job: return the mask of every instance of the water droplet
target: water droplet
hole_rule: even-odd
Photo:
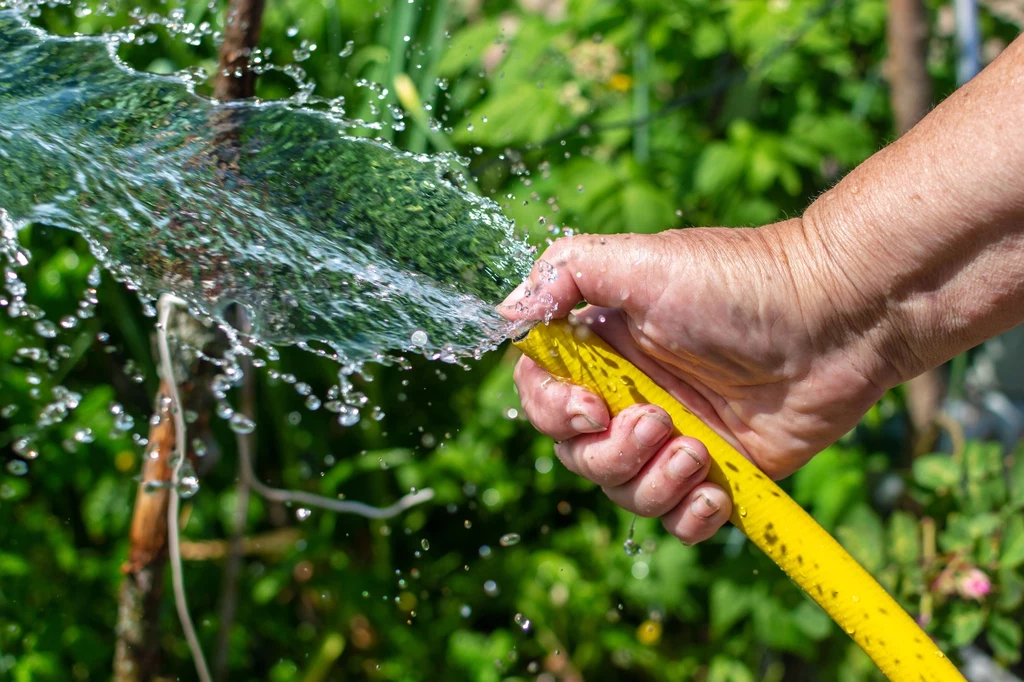
[[[255,430],[256,426],[254,422],[245,415],[236,411],[230,418],[229,423],[231,430],[239,434],[250,434]]]
[[[354,40],[348,40],[342,50],[339,53],[339,57],[345,58],[351,56],[354,51]]]
[[[466,519],[463,524],[465,529],[469,529],[472,527],[472,523],[470,520]]]
[[[463,618],[467,618],[472,614],[472,609],[468,604],[463,604],[460,608],[460,614]]]
[[[411,336],[411,342],[414,346],[418,347],[422,347],[426,345],[429,340],[428,336],[426,332],[421,330],[415,330]]]
[[[430,545],[429,541],[425,538],[420,540],[420,545],[425,551],[430,549]]]
[[[188,499],[196,495],[200,488],[199,480],[192,467],[190,462],[186,461],[182,464],[176,488],[179,496],[183,499]]]
[[[499,542],[502,547],[508,547],[513,546],[517,544],[521,541],[521,536],[516,533],[508,533],[501,536]]]
[[[304,521],[311,516],[311,510],[307,508],[299,507],[295,512],[296,519],[299,521]]]
[[[637,518],[634,514],[626,539],[622,545],[627,556],[635,556],[640,554],[642,550],[640,545],[634,539],[635,527]]]
[[[20,459],[11,459],[6,466],[6,470],[11,474],[15,476],[24,476],[28,471],[28,466],[26,462]]]
[[[738,508],[738,512],[741,517],[746,517],[747,515],[747,511],[745,507],[741,506]]]
[[[338,423],[342,426],[346,427],[355,425],[359,421],[360,415],[360,411],[356,408],[349,406],[342,405],[338,411]]]
[[[523,631],[527,631],[531,626],[530,620],[520,613],[516,613],[514,617],[514,621]]]
[[[493,580],[487,580],[484,584],[484,591],[487,596],[494,597],[500,593],[500,589],[497,583]]]
[[[34,329],[39,336],[46,338],[55,338],[57,335],[57,329],[53,322],[46,320],[39,320],[34,325]]]

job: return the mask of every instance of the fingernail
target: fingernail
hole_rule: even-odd
[[[669,433],[671,429],[671,424],[666,422],[665,418],[658,414],[644,413],[637,421],[633,429],[633,433],[634,437],[640,445],[647,447],[651,447],[659,444]]]
[[[504,307],[511,307],[522,300],[525,297],[528,290],[528,282],[524,281],[513,290],[504,300],[501,305]]]
[[[695,474],[703,467],[703,463],[695,451],[687,447],[683,446],[678,449],[672,456],[667,465],[667,469],[670,476],[676,479],[683,480],[689,478]]]
[[[570,426],[576,431],[580,433],[595,433],[607,430],[607,426],[605,426],[586,414],[581,413],[573,416],[570,420]]]
[[[691,510],[696,517],[703,519],[708,519],[721,508],[706,495],[701,492],[691,505]]]

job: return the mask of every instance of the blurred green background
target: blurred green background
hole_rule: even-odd
[[[295,509],[251,499],[248,536],[287,538],[269,551],[245,556],[227,654],[231,680],[473,680],[853,681],[882,679],[866,656],[764,556],[729,527],[701,546],[686,547],[666,536],[655,520],[636,523],[643,553],[630,558],[622,549],[631,518],[557,463],[551,445],[522,419],[511,376],[517,353],[503,349],[463,368],[414,360],[410,369],[371,367],[358,386],[385,415],[344,429],[327,409],[310,410],[294,385],[257,371],[257,472],[269,483],[386,505],[412,488],[434,487],[436,500],[387,522]],[[541,0],[268,0],[261,42],[265,63],[299,66],[315,86],[309,104],[383,127],[355,126],[352,134],[380,136],[414,152],[456,151],[468,160],[480,192],[493,197],[537,245],[567,232],[651,231],[694,225],[753,225],[793,216],[852,167],[895,137],[887,63],[885,1]],[[158,379],[150,352],[152,323],[132,294],[105,275],[95,319],[41,340],[27,321],[0,319],[0,680],[110,680],[121,573],[142,451],[130,433],[145,434]],[[856,429],[783,484],[864,563],[953,655],[967,644],[1021,675],[1024,557],[1024,457],[1000,444],[953,440],[952,452],[912,456],[903,392],[887,394]],[[237,472],[234,434],[215,418],[198,495],[186,500],[185,577],[194,620],[208,657],[216,654],[224,561],[190,557],[230,536]],[[76,236],[35,225],[21,235],[34,260],[18,274],[29,286],[28,299],[54,321],[76,310],[94,262]],[[160,73],[216,67],[215,35],[189,42],[160,26],[141,29],[120,54],[133,67]],[[937,101],[955,88],[956,47],[951,3],[927,2],[927,67]],[[128,25],[133,4],[84,2],[45,9],[35,20],[50,31],[96,33]],[[40,456],[26,464],[11,450],[48,401],[54,385],[80,393],[79,406],[39,441]],[[338,377],[335,364],[295,349],[283,349],[267,366],[296,377],[321,398]],[[992,2],[981,4],[982,55],[988,61],[1020,32],[1020,4]],[[160,625],[165,679],[195,679],[167,588]],[[149,1],[143,8],[188,24],[221,27],[224,2]],[[260,76],[258,96],[278,99],[305,91],[279,67]],[[128,433],[115,429],[111,403],[123,405],[136,424]],[[48,370],[19,348],[45,347],[55,361]],[[518,533],[521,543],[501,546],[506,533]],[[404,73],[414,86],[396,97]]]

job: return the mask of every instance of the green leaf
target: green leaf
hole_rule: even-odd
[[[463,144],[479,144],[498,147],[509,144],[534,143],[544,140],[560,129],[571,125],[573,118],[567,114],[559,102],[556,90],[553,86],[539,87],[532,83],[521,82],[485,99],[469,113],[457,127],[452,137],[455,142]]]
[[[799,629],[810,638],[818,641],[823,640],[833,632],[833,622],[826,612],[811,600],[805,599],[791,614],[794,622]]]
[[[674,213],[672,205],[665,194],[656,187],[647,183],[634,182],[625,186],[622,193],[622,204],[623,220],[627,224],[629,231],[642,232],[653,232],[660,231],[671,225]]]
[[[761,594],[754,604],[754,623],[757,640],[771,650],[786,651],[808,656],[813,653],[813,642],[797,623],[790,609],[774,598]]]
[[[1002,568],[998,571],[998,587],[996,607],[999,611],[1009,612],[1019,608],[1024,601],[1024,577],[1017,570]]]
[[[19,577],[27,575],[31,569],[30,563],[22,557],[16,554],[5,552],[0,552],[0,576],[14,576]]]
[[[1024,443],[1016,448],[1011,456],[1010,493],[1010,503],[1016,508],[1024,507]]]
[[[941,454],[932,454],[920,457],[914,460],[912,468],[914,481],[924,488],[935,491],[941,491],[950,489],[958,485],[962,474],[961,465],[949,455]]]
[[[281,573],[272,573],[259,579],[253,588],[252,593],[252,600],[258,604],[267,604],[277,596],[286,583],[285,575]]]
[[[699,23],[690,38],[690,46],[695,57],[699,59],[704,59],[715,56],[722,52],[727,47],[727,35],[721,23],[715,20],[708,20]]]
[[[894,560],[905,566],[916,564],[921,554],[921,538],[917,521],[911,514],[901,511],[895,511],[889,521],[888,544],[890,553]]]
[[[952,512],[947,518],[947,528],[938,534],[938,543],[941,550],[947,552],[963,551],[972,547],[973,539],[969,527],[970,519],[957,512]]]
[[[998,515],[990,513],[984,513],[969,517],[967,524],[968,533],[974,539],[988,538],[1003,527],[1004,523],[1003,519]]]
[[[774,182],[779,173],[779,165],[776,157],[772,155],[767,145],[759,144],[753,148],[747,170],[747,187],[753,192],[762,192],[768,189]]]
[[[711,585],[709,598],[710,630],[713,637],[720,637],[739,621],[750,613],[754,600],[751,590],[726,580],[717,580]]]
[[[803,505],[807,505],[815,519],[828,530],[833,529],[841,514],[855,501],[864,499],[865,477],[861,454],[856,450],[834,444],[814,458],[794,475],[794,498]]]
[[[836,537],[861,564],[870,572],[875,572],[881,568],[885,559],[884,529],[878,514],[865,504],[860,504],[852,509],[836,532]]]
[[[440,75],[451,77],[456,76],[466,69],[479,61],[484,51],[499,38],[500,28],[498,19],[486,19],[472,24],[457,32],[450,41],[447,41],[447,47],[437,66],[437,70]]]
[[[952,646],[959,648],[973,642],[984,628],[987,614],[984,610],[975,605],[956,603],[953,608],[953,612],[948,622],[949,635]]]
[[[717,142],[709,145],[705,148],[698,162],[694,179],[695,189],[699,192],[706,195],[716,195],[733,187],[739,180],[744,170],[745,160],[742,154],[729,144],[722,142]]]
[[[990,620],[987,635],[987,639],[998,660],[1008,663],[1016,663],[1022,657],[1020,648],[1023,640],[1021,625],[1007,617],[999,615],[993,615]]]
[[[1006,486],[1003,474],[1002,449],[1000,444],[971,441],[964,447],[964,457],[966,477],[966,487],[970,510],[977,511],[989,511],[1002,509],[1006,502]]]
[[[1012,569],[1024,564],[1024,517],[1018,514],[1012,514],[1008,522],[1002,540],[1002,550],[999,562],[1000,567]]]
[[[723,656],[717,656],[712,660],[707,673],[706,682],[754,682],[755,678],[751,672],[741,661]]]

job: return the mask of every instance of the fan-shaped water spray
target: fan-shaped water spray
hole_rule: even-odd
[[[0,11],[0,209],[4,214],[3,249],[14,262],[27,257],[14,242],[17,226],[35,220],[80,232],[106,268],[149,297],[171,292],[201,312],[220,319],[229,303],[241,303],[251,314],[255,337],[265,343],[325,342],[349,365],[382,358],[388,350],[410,350],[449,360],[478,353],[504,338],[503,321],[491,308],[529,269],[528,251],[494,203],[462,191],[460,162],[455,157],[428,157],[400,152],[384,144],[347,135],[345,122],[329,114],[302,109],[289,102],[218,104],[195,95],[185,79],[134,72],[116,58],[118,37],[53,37],[31,26],[16,11]]]

